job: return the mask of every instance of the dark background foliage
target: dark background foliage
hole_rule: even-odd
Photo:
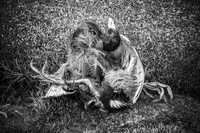
[[[121,0],[100,0],[102,1],[90,0],[86,1],[82,0],[2,0],[0,3],[1,24],[0,28],[1,40],[0,64],[2,81],[1,79],[1,90],[5,98],[9,95],[17,95],[18,92],[26,94],[27,90],[33,90],[38,81],[30,77],[35,74],[30,68],[29,64],[32,59],[40,69],[47,58],[49,62],[49,71],[53,73],[61,64],[67,60],[68,46],[70,42],[70,35],[77,27],[80,22],[85,21],[91,21],[100,25],[101,29],[105,31],[107,23],[108,17],[113,18],[121,34],[128,36],[138,51],[145,67],[149,64],[148,70],[152,72],[147,73],[146,81],[156,81],[170,85],[173,91],[177,93],[192,95],[194,97],[198,97],[200,93],[200,22],[200,8],[198,0],[187,1],[179,0],[133,0],[129,1]]]

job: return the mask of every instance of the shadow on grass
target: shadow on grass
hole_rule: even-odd
[[[0,129],[1,132],[50,132],[86,132],[138,132],[174,132],[200,132],[200,114],[199,116],[200,109],[199,103],[193,99],[186,97],[175,96],[175,99],[170,103],[152,103],[150,99],[145,99],[141,97],[136,104],[132,107],[121,111],[117,111],[110,113],[104,113],[95,108],[91,108],[87,110],[84,110],[84,105],[79,101],[77,96],[68,97],[63,96],[59,98],[52,98],[43,100],[39,99],[31,104],[25,105],[7,105],[1,106],[1,111],[6,112],[8,117],[7,119],[2,115],[0,115],[0,122],[2,123]]]

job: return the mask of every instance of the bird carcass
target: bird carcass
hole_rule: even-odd
[[[103,92],[100,93],[100,100],[96,105],[101,107],[102,108],[121,108],[121,107],[129,105],[129,103],[133,104],[135,104],[141,93],[143,89],[146,94],[147,94],[152,97],[154,97],[152,95],[148,93],[146,89],[152,90],[153,91],[157,91],[160,96],[159,99],[154,100],[154,101],[158,101],[162,99],[166,100],[164,93],[164,88],[166,88],[169,95],[172,100],[173,96],[171,89],[168,85],[166,85],[156,82],[144,82],[145,78],[145,73],[144,68],[138,53],[134,47],[132,46],[131,42],[128,38],[123,35],[119,34],[119,32],[117,31],[113,21],[110,17],[108,23],[108,33],[104,35],[103,42],[103,51],[105,51],[106,55],[106,60],[111,64],[112,68],[112,69],[108,70],[108,69],[104,71],[105,75],[105,77],[102,85],[105,85]],[[130,98],[128,102],[126,97]],[[104,106],[107,105],[107,107]]]
[[[66,63],[62,64],[59,70],[53,74],[49,74],[45,73],[45,69],[47,65],[47,60],[45,63],[41,71],[37,69],[37,68],[33,66],[33,62],[30,63],[31,68],[37,73],[40,75],[35,76],[46,82],[52,83],[45,97],[49,97],[51,96],[55,97],[63,95],[67,95],[72,94],[77,91],[81,93],[85,93],[82,95],[91,95],[90,99],[98,101],[99,97],[100,97],[99,93],[97,89],[99,86],[100,81],[102,77],[102,71],[99,67],[103,64],[104,67],[109,67],[109,63],[104,59],[104,53],[100,51],[101,47],[103,47],[102,40],[98,38],[102,33],[94,23],[92,23],[88,22],[83,24],[73,33],[68,56],[68,59]],[[64,76],[66,72],[69,73],[67,77]],[[90,103],[91,100],[86,101]],[[79,87],[73,87],[74,85]]]

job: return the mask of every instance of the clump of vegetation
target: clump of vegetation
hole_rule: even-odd
[[[123,1],[119,0],[103,1],[99,1],[91,0],[87,2],[81,0],[69,1],[56,0],[47,2],[38,0],[32,1],[9,1],[3,0],[1,3],[1,44],[0,61],[1,83],[1,106],[0,111],[7,112],[8,120],[0,113],[0,120],[4,124],[0,127],[0,131],[5,132],[10,130],[34,132],[56,132],[60,131],[71,132],[101,132],[108,131],[113,132],[117,131],[126,132],[199,132],[199,105],[194,99],[175,96],[175,100],[170,105],[145,103],[149,100],[142,96],[132,109],[114,113],[107,116],[94,109],[85,111],[81,103],[77,98],[77,93],[72,98],[64,97],[52,99],[40,99],[40,96],[44,94],[49,85],[41,82],[31,76],[36,74],[31,69],[29,65],[32,59],[38,65],[37,68],[41,68],[47,58],[49,66],[48,72],[56,72],[62,63],[66,62],[68,54],[68,47],[70,43],[70,35],[82,21],[91,21],[97,23],[104,32],[108,17],[112,17],[121,33],[129,37],[138,51],[144,65],[149,64],[148,70],[152,70],[147,75],[146,81],[158,81],[170,85],[173,91],[180,94],[188,94],[194,98],[198,97],[199,91],[199,79],[200,71],[199,66],[200,62],[199,31],[200,25],[198,16],[199,12],[199,5],[195,0],[186,2],[181,0],[161,1],[157,0],[149,1],[144,0],[140,1]]]

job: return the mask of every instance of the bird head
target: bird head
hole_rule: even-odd
[[[72,35],[72,39],[71,48],[74,49],[80,49],[85,51],[86,50],[96,49],[101,50],[103,49],[103,43],[101,39],[100,38],[102,35],[103,34],[99,27],[94,23],[90,22],[83,22],[85,23],[81,23],[81,24],[75,31]]]
[[[110,52],[108,51],[113,51],[119,47],[120,43],[121,39],[120,41],[120,35],[118,30],[117,32],[115,25],[114,26],[114,21],[110,18],[109,17],[108,23],[108,27],[107,34],[106,32],[103,36],[103,40],[102,38],[103,42],[103,50],[107,51]]]

